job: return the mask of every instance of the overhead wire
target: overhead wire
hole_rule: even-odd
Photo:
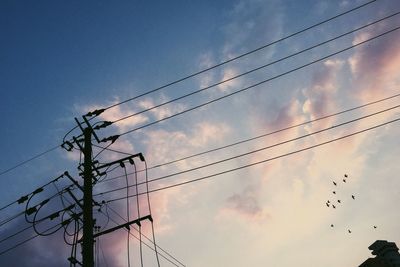
[[[0,238],[0,243],[1,243],[10,239],[27,230],[33,227],[34,226],[30,225],[20,230],[15,233],[1,239]]]
[[[373,115],[375,115],[379,113],[385,112],[392,109],[399,107],[397,106],[381,111],[377,112],[376,113],[367,115],[362,117],[362,118],[369,117]],[[59,195],[60,195],[60,192],[56,192],[58,193],[49,198],[50,199]],[[390,96],[392,97],[390,97],[384,99],[389,99],[396,96]],[[374,102],[378,102],[382,101],[382,99],[380,100],[374,101]],[[370,103],[364,104],[363,106],[371,104],[372,102]],[[334,127],[329,127],[331,128],[338,127],[336,126],[332,126]],[[108,192],[103,192],[103,194],[105,194]],[[201,168],[205,167],[206,166],[201,166]],[[150,182],[154,181],[155,180],[150,180]],[[163,178],[167,178],[165,177],[160,177]],[[20,215],[23,214],[22,212]],[[350,123],[348,122],[347,122],[345,123]],[[225,161],[228,159],[224,160]],[[325,128],[324,130],[326,130]],[[215,162],[214,164],[216,164]],[[184,172],[186,172],[185,170]],[[176,173],[175,175],[177,175]],[[49,182],[48,184],[50,184]]]
[[[102,247],[100,242],[99,241],[99,245],[100,249],[104,262],[106,266],[107,267],[108,267],[108,263],[104,253],[104,251]],[[100,239],[98,240],[100,241]]]
[[[149,184],[147,168],[147,164],[146,160],[144,160],[145,168],[145,177],[147,202],[148,202],[148,207],[150,215],[152,215],[150,199],[149,194],[149,188],[148,184]],[[155,251],[158,267],[160,267],[160,263],[158,255],[158,253],[155,236],[154,225],[153,219],[152,218],[151,223],[152,230],[153,242]]]
[[[371,4],[379,0],[372,0],[355,7],[324,20],[283,37],[254,49],[242,54],[236,56],[212,66],[191,74],[179,79],[136,96],[117,103],[111,105],[106,107],[105,110],[112,108],[131,101],[170,86],[181,82],[194,77],[198,75],[219,67],[231,62],[249,55],[268,47],[300,34],[331,21],[362,8]],[[24,161],[13,166],[0,172],[0,176],[5,174],[21,166],[42,156],[60,147],[61,146],[57,145]],[[75,126],[64,136],[63,141],[66,136],[79,126]]]
[[[400,107],[400,105],[396,105],[373,113],[372,113],[353,119],[312,132],[293,138],[289,139],[270,145],[266,146],[250,151],[220,160],[196,167],[181,171],[159,177],[149,180],[150,183],[186,173],[201,169],[219,164],[225,162],[240,158],[241,157],[246,156],[276,147],[296,141],[315,135],[337,128],[368,118],[390,111],[396,109]],[[121,188],[112,189],[93,195],[98,197],[98,195],[105,196],[103,195],[126,189],[124,187],[119,187]],[[148,184],[147,182],[142,182],[137,185]]]
[[[163,106],[191,96],[205,91],[220,85],[226,83],[254,72],[275,64],[296,56],[308,51],[312,50],[315,48],[319,47],[336,40],[366,28],[383,21],[398,15],[400,12],[396,12],[389,15],[347,32],[319,43],[291,54],[272,61],[266,64],[234,76],[199,89],[184,95],[175,98],[151,107],[145,109],[138,112],[133,113],[113,121],[113,124],[144,113]]]
[[[55,150],[61,146],[58,145],[53,147],[52,147],[45,151],[35,155],[30,158],[19,163],[7,169],[3,170],[0,172],[0,176],[1,176],[17,168],[38,158]]]
[[[174,114],[152,122],[143,125],[127,131],[122,133],[118,134],[118,136],[123,136],[139,130],[143,129],[161,122],[178,116],[200,108],[206,106],[210,104],[229,97],[245,91],[276,79],[297,71],[337,55],[350,50],[356,47],[371,41],[398,30],[400,27],[396,27],[392,29],[359,42],[345,48],[312,61],[290,70],[256,83],[241,89],[233,92],[211,100],[195,106]]]
[[[179,83],[211,70],[215,69],[224,65],[231,62],[249,55],[273,45],[288,39],[312,29],[334,20],[340,17],[362,8],[371,4],[378,0],[371,0],[341,13],[302,29],[294,32],[276,40],[263,45],[259,47],[249,51],[230,58],[226,60],[214,65],[199,71],[183,77],[171,82],[161,86],[138,95],[108,106],[103,109],[107,110],[120,105],[150,94],[165,88]]]
[[[302,152],[306,151],[338,141],[347,138],[363,133],[391,124],[400,120],[400,117],[392,120],[370,127],[336,138],[300,149],[296,150],[273,157],[252,163],[233,168],[220,172],[190,180],[174,184],[167,186],[156,188],[148,191],[148,193],[152,193],[180,186],[207,179],[222,175],[258,165],[292,155]],[[105,201],[108,203],[125,199],[125,197],[118,198],[112,199]],[[143,192],[138,195],[147,194],[147,192]],[[129,197],[136,197],[136,195],[132,195]]]
[[[142,235],[141,224],[140,222],[138,226],[139,230],[139,241],[140,257],[140,261],[141,267],[143,267],[143,260],[142,241]],[[138,194],[138,181],[137,170],[135,162],[132,159],[132,164],[134,168],[134,176],[135,182],[136,194]],[[139,196],[137,196],[136,199],[136,206],[137,210],[138,218],[141,218],[140,207],[139,200]],[[127,196],[129,196],[128,191],[129,190],[128,183],[127,185]],[[125,171],[125,175],[127,176],[126,169]],[[128,220],[129,222],[129,217]]]
[[[30,225],[14,233],[9,235],[10,236],[4,237],[4,238],[0,240],[0,244],[1,243],[10,239],[25,231],[29,229],[34,228],[34,224],[30,224]],[[44,218],[35,222],[35,224],[39,224],[43,222],[50,217],[48,216]],[[25,211],[21,213],[23,214],[18,214],[18,216],[20,216],[25,213]],[[64,209],[67,209],[66,205],[65,207],[64,205]],[[61,192],[60,194],[62,194]]]
[[[40,235],[34,235],[27,239],[18,243],[11,247],[7,249],[0,252],[0,256],[20,246],[30,241],[39,236]]]
[[[179,265],[178,264],[174,262],[170,259],[162,254],[159,255],[169,262],[175,266],[179,267]],[[125,222],[126,222],[125,218],[124,218],[118,213],[109,206],[110,210],[111,210],[115,213],[118,214],[121,219]],[[154,251],[154,248],[146,243],[147,242],[142,241],[145,246]],[[115,225],[119,225],[120,224],[116,221],[111,217],[110,216],[110,221],[114,223]],[[130,231],[130,235],[136,239],[139,240],[139,238],[131,232]],[[167,255],[169,256],[174,259],[175,259],[174,257],[168,254]],[[124,227],[125,231],[129,231],[125,228]],[[100,212],[101,214],[105,215],[104,213]],[[151,242],[152,242],[150,239],[148,240]],[[186,266],[182,264],[180,264],[183,266]],[[144,236],[146,235],[141,234]],[[177,262],[179,262],[178,260]]]
[[[42,188],[46,187],[52,183],[58,180],[63,177],[65,173],[61,175],[46,183],[39,187],[37,188]],[[14,204],[18,203],[21,198],[18,200],[13,201],[6,205],[0,208],[0,212],[1,211],[9,207]],[[26,197],[34,193],[32,192],[28,194],[23,197],[27,196]]]
[[[130,267],[130,234],[130,228],[128,228],[127,243],[127,253],[128,267]],[[128,181],[128,177],[126,169],[126,168],[123,164],[124,174],[125,172],[126,184],[126,195],[129,196],[129,189],[130,187]],[[127,214],[127,220],[129,223],[130,219],[130,215],[129,208],[130,210],[129,203],[129,199],[127,196],[126,200],[126,204],[127,210],[126,208]]]
[[[36,234],[24,240],[20,242],[19,242],[11,247],[2,251],[0,251],[0,256],[20,246],[32,240],[41,235]],[[55,228],[60,226],[58,225],[62,225],[63,221],[62,223],[55,225],[51,227],[46,230],[47,231],[53,230]]]
[[[373,101],[357,106],[340,111],[333,113],[325,115],[319,117],[286,127],[271,131],[263,134],[240,140],[236,142],[214,148],[201,152],[189,155],[176,159],[166,162],[158,164],[148,167],[148,171],[149,170],[161,167],[182,161],[199,156],[207,154],[238,145],[252,141],[272,135],[289,130],[302,126],[323,120],[329,118],[334,117],[353,111],[379,103],[395,98],[399,97],[400,93]],[[105,150],[126,155],[132,155],[130,153],[123,151],[107,148]],[[119,176],[107,178],[100,182],[101,183],[110,181],[124,177],[123,175],[119,175]],[[146,170],[145,169],[137,170],[137,174]],[[105,148],[98,145],[94,144],[94,146],[101,148]],[[132,172],[128,174],[133,174]]]
[[[27,208],[26,206],[25,210],[14,215],[9,218],[6,219],[1,222],[0,223],[0,227],[14,220],[23,215],[26,215]],[[37,204],[31,207],[32,208],[40,207],[43,204],[41,203],[47,202],[58,196],[60,194],[66,193],[65,192],[66,188],[65,187],[64,189],[59,192],[61,193],[57,193],[49,197]],[[36,224],[40,223],[46,219],[48,219],[49,216],[46,217],[42,219],[37,222],[35,222]],[[18,233],[25,231],[25,230],[29,228],[26,228],[17,232]],[[10,238],[16,235],[12,234],[10,237]],[[68,187],[67,188],[72,188],[72,186]],[[32,224],[30,227],[34,227]],[[33,221],[30,223],[34,223]],[[58,212],[62,212],[62,209],[61,211]],[[27,222],[29,222],[28,220]]]
[[[156,245],[159,250],[160,250],[171,258],[180,265],[184,267],[187,266],[184,264],[170,253],[161,247],[157,245]],[[127,222],[124,217],[123,217],[114,209],[106,203],[106,207],[107,205],[111,211],[125,222]],[[153,244],[154,244],[152,240],[144,234],[142,232],[141,234],[145,239]],[[131,227],[135,230],[139,233],[139,230],[134,227]],[[151,248],[154,252],[154,249],[150,247],[148,248]],[[144,243],[145,245],[147,244],[145,243]]]
[[[8,172],[24,164],[41,156],[54,150],[60,146],[57,146],[57,147],[50,149],[49,150],[42,153],[30,159],[25,161],[22,163],[2,172],[0,172],[0,175],[4,175],[3,174]],[[377,1],[375,0],[373,1],[371,1],[361,6],[364,6],[368,4]],[[225,64],[228,62],[232,61],[233,59],[230,60],[219,64]],[[146,183],[148,190],[148,180]],[[146,165],[146,174],[148,170]],[[14,203],[8,204],[11,205],[16,202],[12,202]],[[154,227],[153,229],[153,236],[154,234]],[[244,56],[245,55],[241,55],[240,57]],[[124,103],[126,102],[122,102],[120,104]],[[347,13],[349,12],[351,11],[347,11]],[[204,69],[203,73],[205,71]],[[356,7],[359,8],[361,7]],[[146,176],[147,178],[147,173]],[[148,194],[147,196],[149,197]],[[2,209],[0,209],[1,211],[3,208]],[[396,29],[398,29],[397,27]],[[133,100],[132,98],[131,100]],[[3,207],[5,208],[7,207]]]

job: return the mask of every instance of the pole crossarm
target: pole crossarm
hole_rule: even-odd
[[[144,161],[144,158],[142,153],[138,153],[118,160],[112,161],[114,162],[107,163],[97,167],[93,168],[93,170],[97,171],[101,169],[109,167],[115,164],[119,164],[127,160],[131,160],[136,157],[139,157],[141,161]]]
[[[147,215],[147,216],[142,217],[131,221],[114,227],[106,230],[102,232],[97,233],[93,235],[93,238],[95,238],[102,235],[110,233],[114,231],[125,227],[126,228],[130,228],[128,227],[132,224],[136,224],[139,226],[141,226],[140,222],[144,220],[148,220],[153,221],[153,219],[151,215]]]

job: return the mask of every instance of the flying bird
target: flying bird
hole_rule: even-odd
[[[375,230],[377,227],[377,226],[373,226]]]
[[[330,203],[330,200],[328,200],[327,203]]]
[[[326,203],[327,207],[330,207],[329,203]]]
[[[346,174],[343,175],[345,176],[343,177],[348,178],[348,175]]]
[[[351,233],[351,230],[349,228],[348,232]]]
[[[331,223],[331,227],[334,227],[333,223],[332,225]]]
[[[336,194],[336,191],[333,191],[333,194]]]
[[[338,203],[341,203],[341,200],[337,200]]]
[[[334,180],[333,183],[336,187],[337,185],[337,184]]]
[[[334,205],[331,206],[335,209],[336,209],[336,206]]]
[[[354,195],[350,196],[353,197],[351,198],[355,200],[355,196]]]
[[[346,179],[343,179],[343,182],[346,183]]]

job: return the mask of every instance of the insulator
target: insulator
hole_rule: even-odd
[[[102,129],[100,128],[105,128],[112,124],[112,122],[108,121],[104,121],[102,124],[98,125],[97,125],[93,128],[96,130]]]
[[[111,136],[107,138],[102,139],[101,142],[106,142],[111,141],[111,143],[114,143],[119,137],[119,135],[113,135],[115,136]]]
[[[35,194],[37,194],[43,191],[43,188],[40,188],[36,189],[33,193],[32,191],[33,196]]]
[[[28,196],[24,196],[22,197],[19,199],[18,199],[17,203],[20,204],[21,204],[27,200],[28,200]]]
[[[67,151],[71,151],[73,148],[73,144],[71,142],[67,141],[66,141],[60,146],[63,148],[67,150]]]
[[[53,220],[58,217],[60,216],[60,212],[56,212],[54,213],[50,215],[49,214],[49,219],[52,220]]]
[[[27,209],[25,213],[27,214],[25,215],[29,215],[28,216],[32,214],[37,211],[37,208],[36,207],[32,207],[28,209]]]
[[[139,153],[139,157],[142,162],[146,161],[145,160],[145,159],[142,153]]]
[[[49,199],[47,199],[43,201],[39,204],[42,206],[43,206],[49,202]]]

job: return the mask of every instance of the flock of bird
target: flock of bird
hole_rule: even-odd
[[[331,208],[336,209],[338,205],[342,203],[342,200],[340,199],[336,199],[335,201],[327,200],[327,202],[325,203],[328,208],[333,207]],[[344,178],[342,180],[343,183],[347,183],[348,177],[348,175],[346,174],[344,174]],[[333,184],[335,188],[339,185],[338,184],[336,181],[332,181]],[[352,194],[351,197],[352,200],[355,200],[356,198],[354,194]],[[336,189],[332,191],[333,195],[337,195]],[[348,229],[348,233],[352,233],[351,229]],[[372,227],[375,229],[377,229],[377,226],[375,225]],[[334,226],[334,224],[331,224],[332,229]]]

